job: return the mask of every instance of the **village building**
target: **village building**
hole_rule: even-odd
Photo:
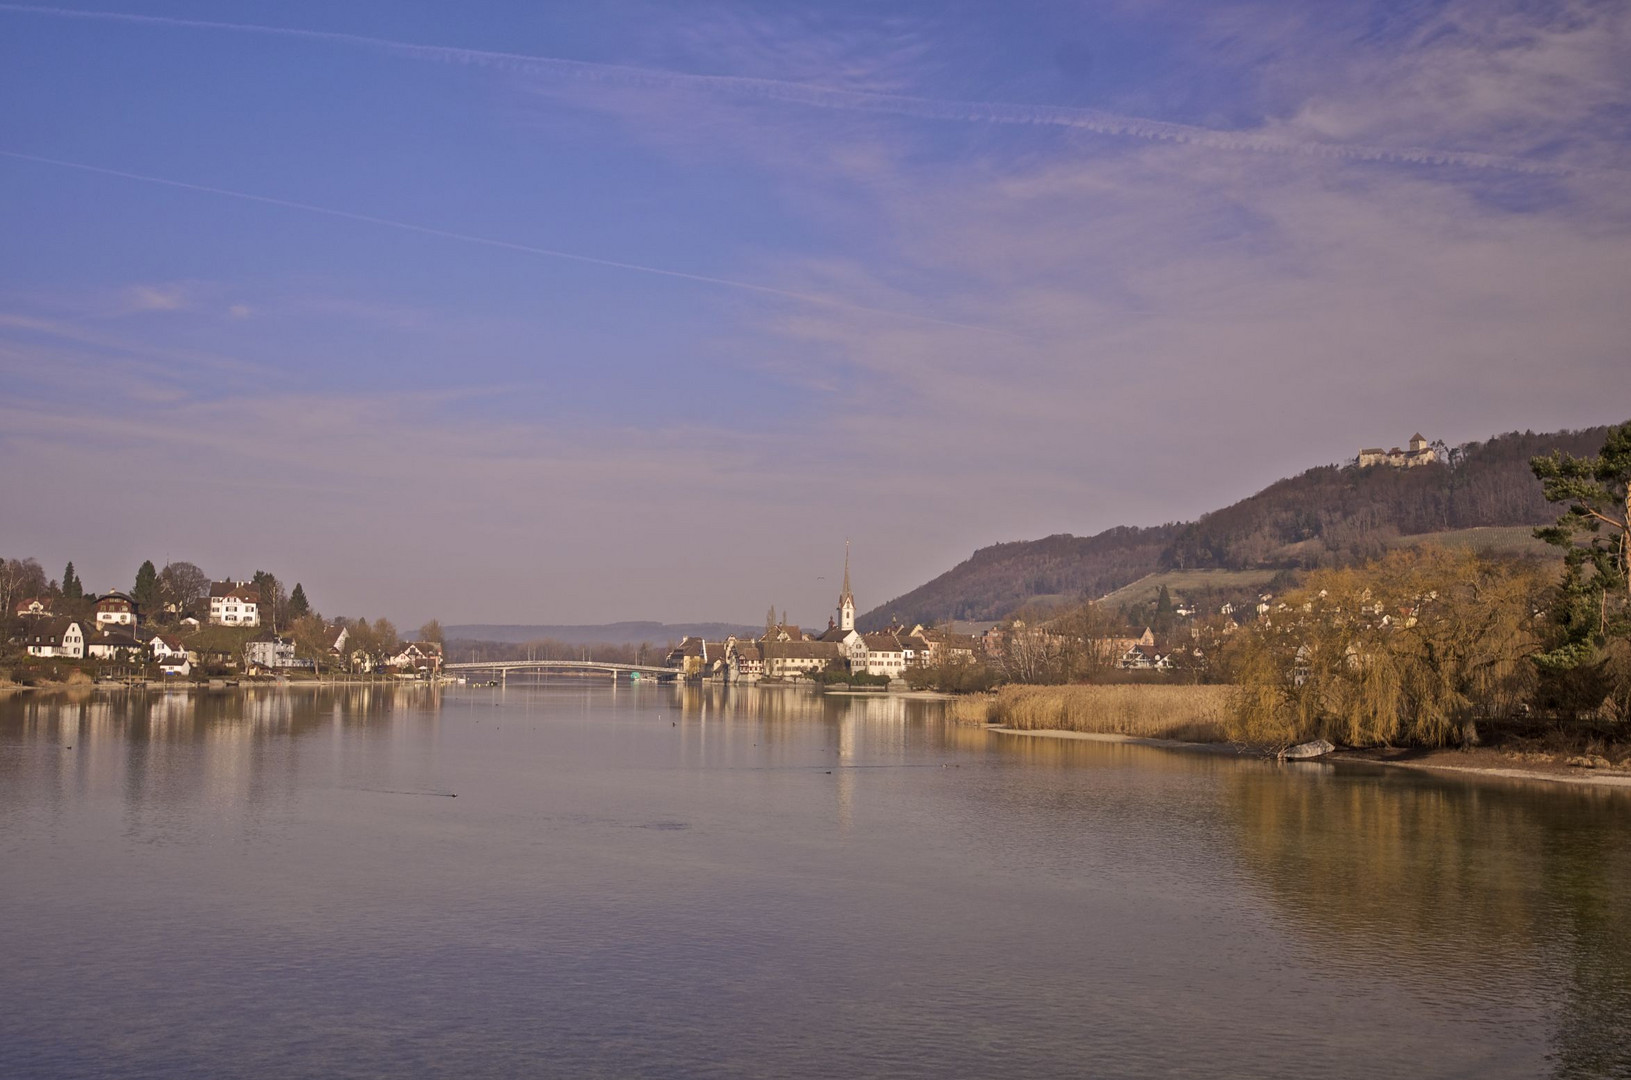
[[[1417,433],[1410,439],[1407,449],[1394,448],[1387,450],[1376,448],[1365,448],[1360,450],[1356,459],[1357,466],[1361,468],[1382,465],[1398,468],[1409,468],[1436,463],[1439,459],[1437,453],[1421,434]]]
[[[756,682],[764,676],[763,650],[760,643],[752,641],[745,641],[732,636],[725,641],[726,655],[724,678],[732,682]]]
[[[192,659],[183,651],[178,655],[167,655],[156,660],[161,675],[186,678],[191,676],[193,666]]]
[[[147,646],[150,653],[157,661],[161,662],[178,656],[187,657],[189,653],[184,644],[177,638],[171,635],[163,634],[154,634],[147,640]]]
[[[440,671],[443,660],[443,650],[441,644],[435,642],[411,641],[404,644],[399,652],[390,658],[386,663],[399,671],[426,672],[434,673]]]
[[[80,621],[65,617],[48,620],[36,620],[34,625],[26,630],[22,639],[28,654],[37,657],[79,659],[84,658],[86,637],[84,626]]]
[[[52,601],[50,597],[29,597],[18,602],[14,612],[18,618],[50,618],[54,616]]]
[[[212,581],[209,594],[209,623],[216,625],[247,627],[258,627],[261,623],[259,605],[261,599],[258,588],[248,581]]]
[[[271,671],[312,667],[311,661],[298,659],[293,641],[270,633],[265,633],[254,638],[244,645],[244,659],[246,668],[252,671],[257,669]]]
[[[113,624],[105,626],[86,642],[86,654],[96,659],[130,661],[145,659],[148,645],[137,636],[133,626],[126,624]]]
[[[865,674],[895,678],[902,677],[906,665],[905,652],[897,636],[892,633],[864,634],[862,640],[866,651],[863,662]]]
[[[726,642],[710,642],[699,636],[687,636],[665,657],[665,666],[679,671],[687,678],[722,676],[728,659]]]
[[[765,678],[791,678],[804,677],[824,671],[831,665],[843,662],[844,656],[838,643],[806,640],[802,641],[775,641],[762,643],[761,649]]]
[[[121,626],[134,627],[138,621],[138,609],[132,597],[127,594],[116,591],[100,595],[96,600],[94,606],[94,620],[98,628],[113,626]]]

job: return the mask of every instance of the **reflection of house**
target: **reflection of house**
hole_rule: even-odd
[[[1400,468],[1408,468],[1435,463],[1439,457],[1422,434],[1418,433],[1409,441],[1408,449],[1402,450],[1397,447],[1385,451],[1379,448],[1361,448],[1356,460],[1357,465],[1362,468],[1378,465],[1384,465]]]
[[[98,597],[94,606],[94,620],[98,628],[116,625],[123,626],[134,626],[138,621],[136,604],[129,595],[119,592],[111,592]]]
[[[85,656],[85,633],[83,625],[78,621],[67,617],[48,620],[39,620],[25,632],[22,640],[29,655],[40,657],[54,657],[80,659]]]
[[[256,627],[260,625],[259,604],[261,599],[258,589],[251,582],[235,581],[220,581],[211,583],[209,595],[209,621],[216,625]]]
[[[147,645],[137,637],[133,626],[126,624],[113,624],[106,627],[87,641],[86,651],[89,656],[99,659],[132,661],[144,658]]]

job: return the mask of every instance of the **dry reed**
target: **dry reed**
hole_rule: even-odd
[[[976,703],[983,704],[988,721],[1023,730],[1057,730],[1205,742],[1226,742],[1233,687],[1216,685],[1128,685],[1005,686],[993,697],[970,701],[970,714]]]

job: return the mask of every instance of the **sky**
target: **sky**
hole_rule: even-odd
[[[1631,4],[1521,0],[1318,4],[1200,0],[753,3],[128,0],[73,8],[0,4],[0,555],[75,564],[88,589],[128,588],[140,561],[190,560],[219,578],[272,570],[327,614],[459,622],[759,621],[770,603],[815,626],[833,609],[847,539],[862,610],[917,586],[988,543],[1190,518],[1361,447],[1625,421],[1631,409]]]

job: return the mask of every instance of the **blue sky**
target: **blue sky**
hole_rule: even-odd
[[[917,4],[131,3],[70,8],[0,5],[0,553],[76,563],[91,588],[126,586],[141,558],[189,559],[223,576],[266,568],[303,583],[324,612],[452,621],[753,620],[773,601],[811,625],[822,621],[846,536],[863,608],[912,587],[989,542],[1191,517],[1303,468],[1421,432],[1450,440],[1626,419],[1631,303],[1631,12],[1612,3],[953,3]]]

